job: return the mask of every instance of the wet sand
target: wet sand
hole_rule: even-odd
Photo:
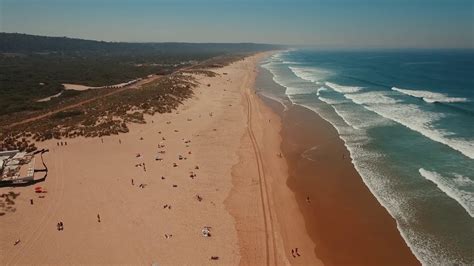
[[[369,192],[350,162],[347,151],[333,127],[304,108],[292,108],[281,116],[282,106],[274,102],[264,103],[254,90],[254,82],[257,77],[257,64],[265,55],[260,54],[216,70],[218,77],[197,77],[200,84],[194,91],[194,96],[172,113],[146,117],[147,124],[130,126],[130,133],[110,137],[67,139],[68,146],[57,146],[58,139],[37,143],[38,147],[51,149],[44,157],[49,169],[48,179],[37,185],[48,191],[41,199],[34,192],[34,187],[0,188],[1,193],[15,192],[14,208],[0,218],[0,262],[7,264],[66,264],[70,263],[95,264],[124,263],[128,264],[191,265],[206,265],[213,263],[228,265],[283,265],[388,264],[409,265],[418,263],[397,232],[394,221]],[[203,237],[201,231],[206,225],[211,227],[211,238]],[[301,153],[311,147],[318,147],[306,155],[312,160],[302,160]],[[60,221],[64,222],[64,230],[58,231],[55,225]],[[22,240],[17,246],[12,245],[17,239]],[[211,256],[218,256],[218,261],[212,261]],[[163,161],[154,160],[158,154]],[[297,249],[299,256],[291,253]]]
[[[301,106],[291,105],[285,112],[281,103],[262,96],[266,104],[282,117],[282,150],[287,160],[289,172],[288,185],[294,192],[299,206],[299,210],[303,213],[307,230],[315,244],[314,253],[326,265],[416,265],[420,264],[406,244],[397,229],[395,221],[371,193],[352,164],[349,153],[343,142],[338,136],[337,131],[326,121],[312,111]],[[274,83],[271,79],[270,73],[262,73],[259,84],[273,90],[273,94],[281,96],[284,88]]]
[[[332,265],[348,264],[371,265],[395,264],[402,265],[413,265],[420,264],[411,252],[397,230],[395,221],[377,201],[365,185],[350,161],[349,154],[342,141],[337,136],[337,131],[321,118],[314,115],[312,111],[299,107],[294,107],[285,113],[285,126],[282,133],[284,141],[282,147],[290,167],[288,184],[296,193],[300,208],[305,215],[308,230],[316,244],[315,251],[325,264]],[[311,151],[305,153],[306,159],[301,156],[309,147],[313,147]],[[310,202],[306,202],[306,197],[310,197]]]

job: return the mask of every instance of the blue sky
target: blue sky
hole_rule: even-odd
[[[17,32],[53,36],[63,36],[112,41],[174,41],[197,42],[250,42],[311,45],[329,47],[446,48],[474,48],[474,0],[278,0],[99,0],[0,0],[0,32]]]

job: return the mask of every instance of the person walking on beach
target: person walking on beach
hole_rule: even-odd
[[[57,230],[60,231],[64,229],[63,227],[63,223],[61,220],[57,225]]]
[[[101,222],[100,215],[101,214],[97,214],[97,218],[99,223]]]

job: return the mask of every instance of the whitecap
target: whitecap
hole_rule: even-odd
[[[438,93],[429,91],[417,90],[413,90],[403,89],[395,87],[392,87],[392,90],[399,92],[403,94],[422,99],[426,102],[429,103],[434,103],[436,102],[443,103],[469,102],[467,98],[455,97],[451,97],[446,94]]]
[[[315,82],[322,81],[328,78],[331,74],[331,72],[326,70],[312,67],[301,67],[289,66],[289,69],[298,77],[306,81]]]
[[[333,105],[340,104],[345,102],[347,101],[332,99],[328,98],[320,96],[319,95],[319,99],[324,102],[332,106]]]
[[[372,92],[356,93],[349,93],[343,96],[353,101],[354,103],[362,105],[371,104],[395,104],[401,102],[401,101],[395,99],[388,96],[390,95],[385,92],[381,91],[370,91]]]
[[[466,186],[459,186],[459,179],[463,183],[470,183],[472,187],[472,183],[466,181],[469,180],[472,182],[469,178],[458,175],[457,179],[453,179],[441,176],[438,172],[429,171],[421,168],[419,170],[420,175],[426,179],[432,182],[443,192],[448,196],[453,199],[461,205],[466,211],[470,216],[474,218],[474,192],[468,191],[462,188]]]
[[[362,87],[352,86],[345,86],[329,82],[325,82],[325,84],[335,91],[345,94],[346,93],[353,93],[361,91],[363,89]]]
[[[453,133],[445,130],[434,128],[433,123],[446,116],[444,114],[429,112],[430,111],[421,110],[419,106],[412,104],[370,104],[368,105],[364,105],[365,108],[393,121],[394,121],[419,133],[432,140],[446,145],[472,159],[474,159],[474,141],[466,139],[452,137]]]
[[[319,87],[321,88],[318,88],[316,93],[318,97],[319,95],[320,97],[320,92],[323,91],[327,91],[328,89],[324,87]]]

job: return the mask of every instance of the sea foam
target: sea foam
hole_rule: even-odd
[[[348,109],[352,103],[345,101],[336,100],[330,97],[332,92],[324,93],[324,89],[317,89],[318,99],[332,103],[328,105],[322,103],[308,101],[305,97],[293,96],[287,96],[295,103],[311,110],[333,125],[349,151],[353,164],[361,176],[363,181],[371,192],[397,222],[397,227],[408,246],[419,260],[424,264],[465,264],[469,262],[460,257],[456,252],[446,247],[441,239],[427,232],[420,231],[410,225],[418,222],[416,216],[417,212],[412,212],[411,199],[399,191],[390,189],[392,180],[378,167],[376,161],[383,160],[384,154],[372,150],[366,149],[366,145],[372,141],[367,135],[366,126],[357,131],[348,121],[353,123],[352,116],[361,114],[367,121],[375,118],[384,123],[402,123],[403,119],[410,119],[417,120],[417,109],[413,106],[407,106],[400,100],[392,98],[392,96],[399,96],[399,92],[387,90],[387,94],[362,94],[369,90],[364,88],[347,86],[343,87],[336,87],[341,85],[326,82],[325,87],[343,94],[346,98],[359,106],[368,113],[358,109],[356,113],[347,113]],[[424,123],[419,124],[422,129],[432,133],[433,125],[442,116],[429,112],[422,116]],[[464,176],[454,174],[454,182],[459,185],[469,185],[473,181]],[[293,86],[289,80],[280,77],[276,79],[284,82],[279,84],[285,87]],[[392,117],[389,113],[399,108],[407,108],[411,110],[403,110]],[[449,132],[435,131],[443,137],[452,137]],[[276,70],[289,67],[277,62],[275,66]],[[413,131],[416,126],[417,122],[407,123]],[[287,75],[286,72],[270,71],[274,74]],[[379,95],[388,96],[381,99],[376,99]],[[462,139],[457,146],[462,146]],[[336,112],[328,111],[337,108]],[[305,152],[311,152],[315,147]],[[424,113],[420,108],[419,113]],[[388,109],[382,111],[383,107]]]
[[[455,97],[449,97],[448,95],[440,93],[430,92],[431,91],[415,90],[401,89],[396,87],[392,87],[392,90],[400,92],[400,93],[414,97],[423,99],[425,102],[430,103],[437,103],[435,102],[444,103],[469,102],[467,98]]]
[[[474,189],[474,182],[468,178],[457,174],[455,179],[443,177],[438,173],[420,168],[419,171],[420,175],[432,182],[442,191],[448,196],[458,202],[466,211],[470,216],[474,218],[474,192],[469,191],[464,188]]]
[[[342,86],[332,83],[326,81],[326,85],[343,94],[345,98],[352,100],[355,103],[363,106],[368,110],[374,112],[383,117],[391,120],[422,134],[432,140],[446,145],[472,159],[474,159],[474,142],[470,140],[457,138],[452,137],[453,133],[440,129],[436,129],[433,125],[435,122],[444,117],[444,115],[423,110],[419,106],[412,104],[401,104],[401,101],[390,97],[390,92],[374,91],[357,93],[362,89],[360,87]]]
[[[474,159],[474,142],[466,139],[456,138],[452,137],[452,133],[441,129],[434,128],[433,124],[444,116],[443,114],[435,113],[423,110],[421,110],[419,106],[412,104],[388,104],[384,105],[370,104],[368,105],[364,105],[365,108],[374,112],[382,116],[407,127],[414,131],[415,131],[434,141],[444,144],[472,159]]]
[[[390,97],[389,96],[386,92],[380,91],[370,91],[372,92],[356,93],[344,94],[344,98],[345,97],[353,101],[354,103],[362,105],[373,104],[395,104],[401,102],[401,101],[395,99]]]
[[[311,68],[307,67],[301,67],[289,66],[289,69],[298,77],[304,80],[312,82],[316,82],[324,80],[328,78],[331,74],[329,71],[312,67]]]
[[[347,93],[355,93],[360,91],[364,88],[360,87],[354,86],[345,86],[329,82],[325,82],[325,84],[331,88],[336,91],[344,94]]]
[[[321,87],[317,89],[317,94],[316,92],[317,96],[320,96],[322,91],[327,91],[328,89],[324,87]]]

